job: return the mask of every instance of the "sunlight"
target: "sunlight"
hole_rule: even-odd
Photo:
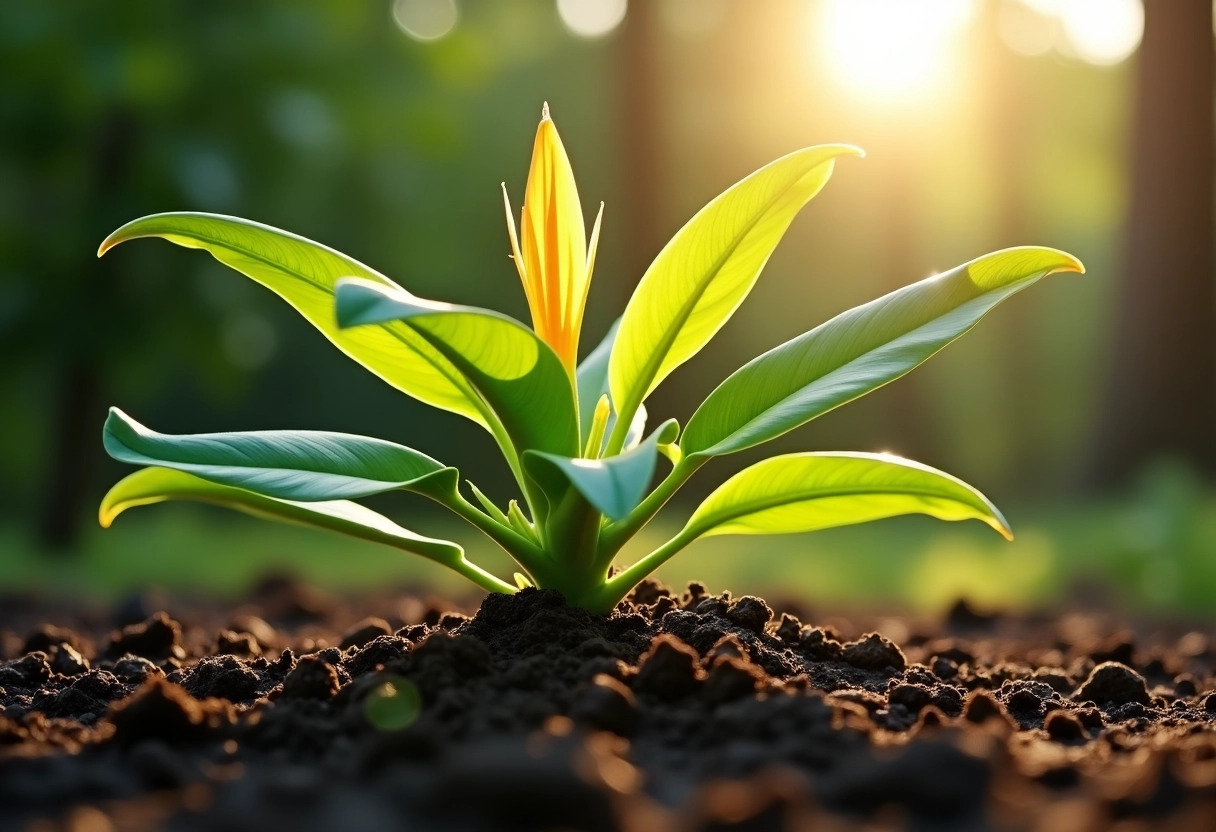
[[[957,36],[975,12],[976,0],[923,0],[914,4],[902,0],[825,0],[813,22],[816,31],[817,51],[824,55],[833,73],[844,83],[866,96],[887,101],[913,96],[922,97],[935,86],[945,82]]]

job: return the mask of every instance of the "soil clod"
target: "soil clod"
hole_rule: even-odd
[[[675,832],[728,829],[1070,832],[1149,828],[1204,832],[1216,828],[1216,658],[1205,635],[1179,628],[1172,637],[1118,627],[1076,612],[1061,620],[983,614],[961,603],[943,620],[838,618],[807,624],[753,596],[712,595],[700,584],[679,593],[647,580],[607,618],[569,607],[558,592],[533,590],[486,597],[475,614],[415,596],[343,602],[286,579],[274,579],[236,612],[199,603],[160,611],[143,595],[138,618],[114,633],[93,619],[54,620],[39,627],[0,609],[0,829],[226,830],[533,829]]]
[[[1108,661],[1096,666],[1078,690],[1076,698],[1083,701],[1091,701],[1099,704],[1120,705],[1131,703],[1149,704],[1150,698],[1144,678],[1126,665],[1113,661]]]

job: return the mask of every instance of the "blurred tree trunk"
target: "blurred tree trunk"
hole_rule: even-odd
[[[99,431],[102,395],[101,371],[97,358],[99,331],[104,322],[106,293],[114,291],[113,262],[96,260],[88,250],[77,267],[93,274],[100,290],[62,299],[70,313],[69,335],[58,361],[53,407],[53,428],[51,458],[40,506],[37,528],[40,542],[51,551],[67,552],[78,537],[92,474],[100,452]],[[100,121],[95,141],[86,216],[100,228],[107,227],[108,205],[122,188],[133,162],[136,127],[133,117],[121,107],[114,107]]]
[[[996,185],[995,249],[1030,244],[1028,195],[1026,186],[1030,165],[1029,155],[1030,125],[1034,122],[1029,99],[1026,61],[1002,43],[998,31],[997,4],[984,4],[984,56],[987,75],[981,97],[988,107],[983,121],[988,127],[988,141],[994,152]],[[1038,443],[1038,426],[1034,413],[1043,403],[1034,351],[1027,349],[1008,349],[1001,352],[1001,374],[1006,378],[1001,402],[1012,417],[1005,422],[1009,444],[1005,458],[1009,481],[1020,491],[1042,482],[1043,456]],[[1008,300],[993,322],[1007,344],[1017,344],[1036,327],[1029,293]]]
[[[619,130],[618,143],[622,153],[621,168],[623,172],[624,204],[622,213],[628,242],[626,259],[623,265],[629,278],[619,282],[623,288],[618,307],[623,309],[634,286],[663,245],[661,215],[658,194],[661,183],[658,138],[661,126],[656,45],[658,23],[654,3],[637,3],[629,9],[619,41],[617,77],[621,79],[617,89],[619,118],[615,119]]]
[[[922,169],[922,145],[917,136],[911,139],[891,134],[886,144],[886,151],[876,151],[868,162],[882,169],[881,177],[886,187],[885,197],[877,215],[881,230],[882,250],[878,265],[883,278],[883,292],[888,292],[920,279],[917,241],[919,230],[916,219],[920,216],[916,171]],[[923,375],[914,373],[895,381],[875,394],[883,403],[885,416],[881,425],[880,438],[883,449],[914,459],[937,459],[944,439],[930,427],[927,380]]]
[[[1209,477],[1216,475],[1216,290],[1213,242],[1214,216],[1213,7],[1211,0],[1169,0],[1145,3],[1145,34],[1139,57],[1132,163],[1132,187],[1125,267],[1108,388],[1090,472],[1094,486],[1117,486],[1153,458],[1170,455],[1190,461]]]
[[[78,536],[89,481],[99,444],[99,411],[100,393],[97,368],[94,362],[82,356],[69,366],[63,367],[58,374],[54,403],[55,420],[50,464],[44,488],[38,527],[40,542],[50,551],[67,552]]]

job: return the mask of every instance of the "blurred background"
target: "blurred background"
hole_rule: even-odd
[[[1206,610],[1216,604],[1216,271],[1213,266],[1213,12],[1211,0],[350,0],[61,2],[4,0],[0,23],[0,590],[116,594],[147,585],[236,593],[267,571],[287,569],[340,589],[391,583],[467,591],[439,567],[373,546],[177,503],[127,514],[108,532],[96,528],[96,503],[125,470],[102,454],[99,428],[111,403],[166,433],[302,427],[372,434],[408,444],[461,468],[499,500],[512,496],[510,478],[488,435],[461,418],[423,408],[348,361],[275,296],[203,255],[157,241],[130,244],[97,261],[96,246],[117,225],[153,211],[198,210],[239,215],[293,231],[351,254],[424,297],[491,306],[527,320],[526,305],[508,251],[498,184],[504,181],[519,205],[541,102],[548,101],[575,167],[585,210],[607,203],[582,350],[593,348],[662,244],[707,200],[770,159],[811,143],[850,142],[866,148],[867,159],[841,161],[830,184],[799,216],[748,300],[712,344],[651,396],[650,413],[684,420],[715,383],[746,360],[852,306],[996,248],[1031,243],[1067,249],[1087,263],[1088,276],[1059,275],[1015,298],[917,372],[762,449],[887,449],[941,467],[977,485],[1004,509],[1019,537],[1009,545],[981,526],[905,519],[802,537],[702,541],[663,569],[666,580],[830,603],[940,608],[962,595],[986,606],[1044,605],[1085,598],[1143,608]],[[505,561],[419,500],[397,494],[374,505],[424,533],[457,535],[507,575]],[[694,499],[760,454],[737,454],[705,468],[632,553],[678,526]]]

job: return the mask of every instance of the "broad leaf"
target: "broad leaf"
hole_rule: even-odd
[[[528,328],[512,318],[493,311],[420,299],[397,287],[386,287],[364,279],[340,280],[336,294],[337,321],[344,329],[392,321],[415,332],[448,361],[483,401],[517,453],[531,449],[571,456],[579,454],[578,431],[571,380],[556,354]]]
[[[614,520],[619,520],[629,515],[645,497],[654,474],[659,453],[658,446],[673,443],[679,431],[677,422],[671,418],[636,447],[622,454],[603,459],[571,458],[552,454],[529,452],[523,458],[525,470],[539,482],[546,494],[558,494],[568,485],[572,485],[596,509]]]
[[[904,375],[975,325],[993,306],[1052,272],[1085,270],[1076,258],[1055,249],[1026,247],[996,252],[906,287],[848,311],[749,362],[724,381],[694,413],[680,442],[685,454],[707,456],[734,452],[762,443]]]
[[[210,481],[254,491],[269,497],[302,501],[348,499],[404,488],[440,498],[454,490],[459,479],[456,470],[412,449],[383,440],[354,435],[316,431],[265,431],[178,435],[158,434],[112,407],[103,432],[103,443],[110,456],[123,462],[181,470]]]
[[[678,537],[686,542],[700,537],[728,534],[775,534],[811,531],[917,512],[950,521],[978,519],[1010,538],[1009,528],[998,510],[978,491],[952,476],[919,463],[884,454],[844,453],[802,453],[773,457],[746,468],[714,491],[696,510]]]
[[[772,162],[731,187],[700,210],[664,247],[642,278],[623,315],[610,364],[612,398],[620,413],[629,415],[669,373],[698,352],[727,321],[752,288],[762,268],[798,211],[824,186],[832,172],[836,156],[861,154],[856,148],[840,145],[806,148]]]
[[[610,356],[620,324],[619,318],[612,325],[602,341],[578,366],[576,376],[579,407],[580,429],[580,445],[586,445],[597,402],[602,395],[610,394],[608,369]],[[635,414],[623,447],[627,450],[636,446],[643,435],[648,415],[644,405],[640,405]],[[616,423],[615,407],[610,414],[605,428],[605,437],[610,435]]]
[[[332,530],[354,537],[380,543],[411,552],[450,566],[463,562],[463,549],[453,542],[421,536],[399,526],[387,518],[356,503],[343,500],[316,502],[299,502],[279,499],[208,481],[185,472],[153,467],[137,471],[115,484],[106,495],[99,510],[99,522],[108,528],[116,517],[128,508],[170,500],[184,500],[208,503],[238,510],[259,517]]]
[[[394,289],[396,284],[370,268],[330,248],[291,233],[243,219],[202,213],[166,213],[140,218],[117,229],[100,245],[99,256],[121,242],[140,237],[160,237],[185,247],[203,249],[228,266],[248,276],[283,298],[347,355],[401,391],[428,404],[466,416],[492,430],[491,421],[482,403],[446,359],[410,328],[391,322],[347,332],[339,331],[333,312],[335,282],[342,276],[357,276]]]

